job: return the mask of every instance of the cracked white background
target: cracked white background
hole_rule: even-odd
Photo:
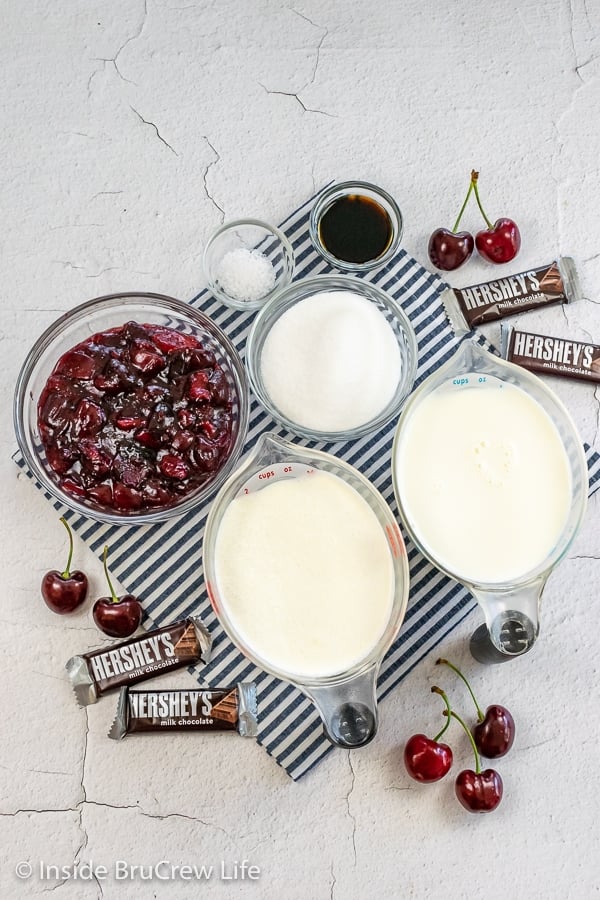
[[[598,621],[600,598],[599,505],[595,498],[580,536],[546,588],[540,640],[529,656],[488,670],[469,660],[467,638],[480,619],[475,612],[440,648],[472,675],[481,703],[506,702],[519,725],[514,751],[497,765],[505,780],[505,800],[492,816],[470,817],[454,799],[451,779],[426,788],[408,780],[401,761],[402,744],[413,731],[437,732],[441,704],[428,690],[437,679],[468,709],[467,697],[452,678],[434,669],[435,655],[422,662],[382,706],[380,734],[371,746],[350,756],[337,751],[297,785],[254,743],[223,736],[108,741],[105,734],[115,712],[112,696],[83,712],[76,707],[62,669],[67,657],[99,643],[88,609],[65,619],[48,612],[38,593],[42,574],[64,562],[66,538],[54,512],[11,461],[14,443],[9,411],[17,372],[34,338],[60,313],[95,295],[143,289],[189,298],[202,287],[201,254],[209,233],[225,219],[253,215],[276,223],[327,179],[355,177],[378,182],[396,196],[405,216],[405,248],[425,264],[427,236],[435,227],[452,225],[473,167],[480,169],[481,192],[491,218],[510,214],[521,226],[524,249],[509,273],[567,252],[576,258],[586,298],[581,304],[522,317],[531,330],[600,341],[600,188],[600,8],[594,0],[456,0],[452,3],[382,0],[214,0],[123,0],[119,3],[90,0],[4,0],[1,43],[2,301],[0,312],[2,417],[2,726],[0,740],[0,897],[13,899],[48,891],[65,898],[225,895],[293,900],[340,898],[590,898],[600,893],[597,852],[600,791]],[[198,864],[248,858],[263,871],[259,883],[61,883],[19,882],[12,871],[19,859],[67,865],[75,861]],[[570,409],[585,439],[599,447],[599,395],[590,386],[553,379],[551,384]],[[92,595],[104,593],[100,565],[79,541],[75,563],[92,574]],[[490,277],[490,268],[474,261],[449,279],[460,286]],[[455,729],[456,770],[472,764],[468,745]],[[474,230],[482,226],[473,203],[463,223]],[[177,673],[160,683],[187,685],[192,677]]]

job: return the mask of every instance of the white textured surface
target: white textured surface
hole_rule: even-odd
[[[64,559],[64,534],[52,510],[10,461],[14,443],[9,413],[16,374],[35,336],[61,312],[94,295],[143,288],[188,298],[202,285],[200,259],[205,240],[222,219],[250,215],[276,222],[330,177],[360,177],[380,183],[395,195],[405,215],[405,248],[425,263],[427,234],[438,225],[451,225],[473,166],[481,170],[481,187],[490,216],[513,215],[524,233],[519,269],[549,260],[557,251],[575,255],[587,300],[568,309],[532,314],[522,323],[552,333],[600,339],[600,255],[598,219],[600,9],[592,0],[410,2],[346,0],[175,2],[14,1],[5,5],[0,41],[2,76],[2,301],[1,318],[3,612],[2,694],[5,712],[0,741],[1,845],[0,897],[30,897],[54,887],[56,897],[93,898],[102,893],[97,882],[17,881],[13,868],[19,860],[69,865],[75,860],[113,868],[115,862],[214,865],[246,858],[262,868],[260,882],[199,883],[107,879],[101,882],[104,897],[223,896],[324,900],[336,898],[590,898],[600,894],[597,854],[599,671],[596,635],[600,583],[598,499],[592,502],[583,532],[546,588],[540,641],[531,654],[502,668],[484,669],[470,660],[466,639],[479,618],[474,614],[440,649],[471,673],[483,703],[504,701],[514,712],[519,730],[514,750],[498,767],[505,778],[505,799],[496,814],[471,817],[454,801],[451,779],[426,788],[409,781],[401,763],[401,744],[414,730],[435,733],[441,704],[427,691],[436,678],[467,704],[454,681],[425,660],[384,704],[378,740],[362,752],[333,754],[300,784],[293,784],[256,745],[231,738],[109,741],[104,737],[115,707],[109,698],[84,712],[76,709],[61,669],[67,657],[98,642],[88,610],[65,620],[47,611],[37,592],[41,575]],[[599,395],[586,385],[554,380],[552,385],[571,411],[584,438],[598,446]],[[474,262],[450,279],[459,286],[491,276],[489,267]],[[101,593],[100,566],[79,542],[76,563],[94,574],[92,592]],[[456,763],[470,765],[468,746],[455,730]],[[472,205],[464,225],[480,226]],[[188,674],[170,676],[171,685],[190,681]]]

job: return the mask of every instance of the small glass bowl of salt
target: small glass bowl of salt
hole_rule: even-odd
[[[260,308],[280,289],[287,286],[292,280],[294,269],[293,249],[285,235],[277,228],[256,219],[240,219],[225,224],[214,233],[206,245],[203,262],[209,290],[226,305],[241,310],[254,310]]]

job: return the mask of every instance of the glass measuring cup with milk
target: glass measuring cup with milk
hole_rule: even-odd
[[[425,381],[412,396],[401,415],[392,450],[392,479],[401,517],[416,546],[437,567],[469,589],[481,605],[486,621],[471,638],[471,652],[482,662],[500,662],[529,651],[538,634],[540,597],[550,572],[566,552],[579,527],[587,504],[587,470],[582,444],[566,409],[539,378],[494,356],[472,340],[465,340],[452,358]]]
[[[383,657],[399,631],[407,605],[409,576],[405,548],[396,519],[378,491],[356,469],[328,454],[298,447],[269,434],[261,437],[241,468],[223,485],[208,516],[202,553],[208,591],[213,608],[229,637],[248,658],[267,671],[298,686],[317,705],[328,738],[339,746],[353,748],[367,744],[377,729],[376,678]]]

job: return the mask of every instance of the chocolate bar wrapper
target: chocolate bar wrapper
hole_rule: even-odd
[[[504,323],[501,327],[501,354],[506,360],[535,373],[578,379],[593,383],[600,383],[600,345],[521,331]]]
[[[199,662],[206,664],[210,658],[212,639],[208,631],[199,618],[192,616],[178,622],[149,631],[128,640],[79,655],[68,660],[66,666],[78,704],[83,707],[95,702],[106,692],[152,678],[177,668]]]
[[[569,257],[562,257],[549,264],[510,276],[506,276],[460,289],[446,289],[441,298],[451,325],[458,336],[469,332],[476,326],[545,306],[568,303],[581,299],[581,291],[573,260]]]
[[[231,687],[170,690],[131,690],[127,687],[122,687],[118,702],[116,717],[108,734],[109,738],[120,740],[128,734],[179,731],[236,731],[243,737],[257,737],[257,703],[255,682],[244,682]]]

